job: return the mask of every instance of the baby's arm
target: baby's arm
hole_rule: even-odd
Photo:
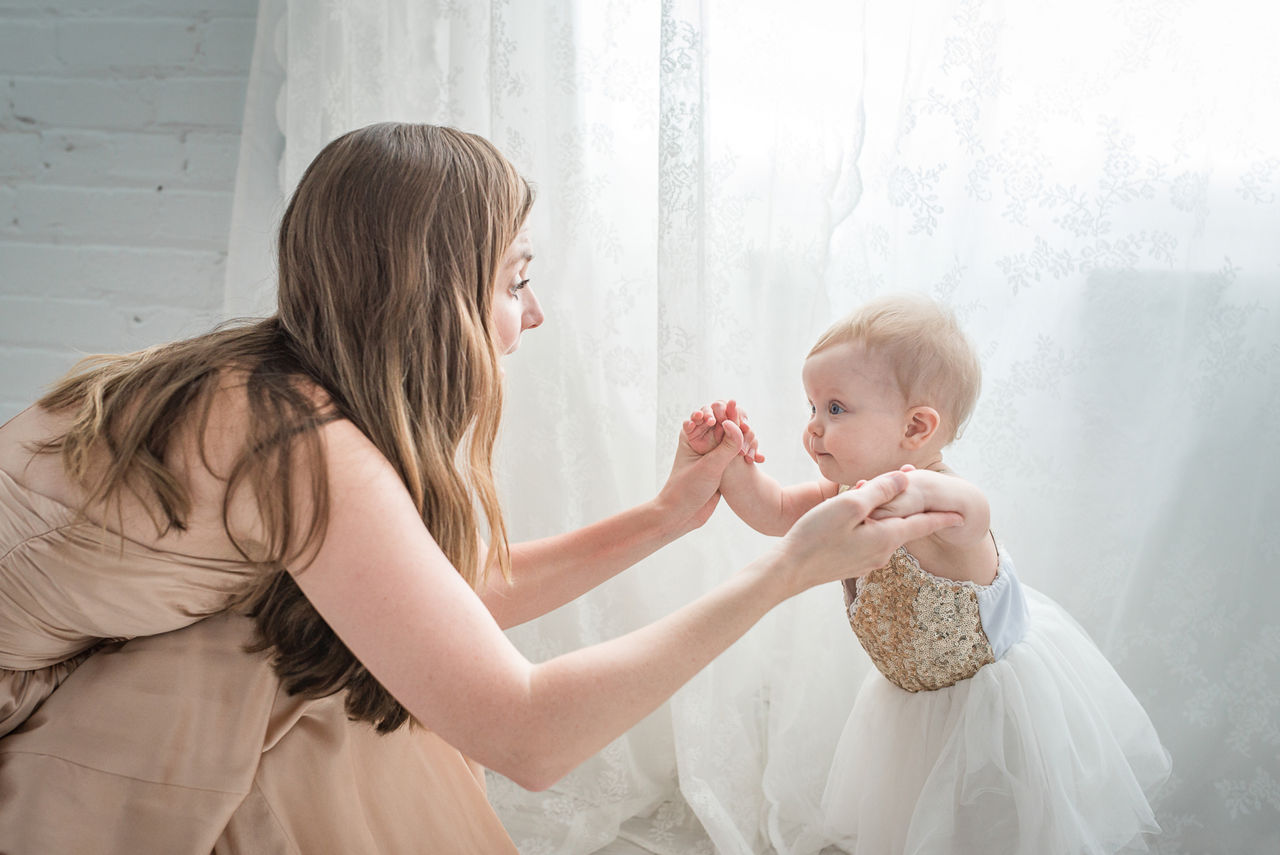
[[[705,453],[720,443],[716,427],[726,421],[733,421],[743,430],[744,451],[730,463],[721,480],[721,493],[735,513],[752,528],[769,535],[783,535],[807,511],[825,499],[837,494],[838,486],[825,480],[784,487],[757,466],[765,457],[756,450],[756,439],[746,420],[746,415],[734,401],[718,401],[692,414],[684,423],[683,440],[697,453]]]
[[[728,504],[743,521],[761,533],[778,536],[786,534],[794,523],[810,509],[838,492],[838,486],[824,480],[801,483],[784,487],[771,477],[764,473],[761,467],[739,456],[730,463],[722,477],[720,490]]]
[[[962,514],[964,525],[937,532],[939,539],[959,546],[982,539],[987,535],[990,525],[989,503],[981,490],[971,483],[953,474],[903,467],[908,474],[908,489],[871,514],[872,518],[900,517],[924,511],[952,511]]]

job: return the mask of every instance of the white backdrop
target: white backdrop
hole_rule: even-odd
[[[996,527],[1027,582],[1056,598],[1084,624],[1148,708],[1174,758],[1175,775],[1156,803],[1165,834],[1155,849],[1167,854],[1280,852],[1280,438],[1280,17],[1270,4],[1240,0],[1085,0],[1078,2],[766,0],[491,0],[262,1],[228,268],[227,313],[244,314],[270,305],[269,235],[285,194],[319,147],[342,131],[383,118],[443,122],[489,136],[536,184],[534,282],[549,319],[507,363],[510,398],[502,449],[503,486],[514,538],[533,537],[576,526],[651,496],[665,475],[681,416],[710,398],[736,396],[748,406],[774,474],[784,481],[814,476],[797,442],[806,414],[798,368],[814,336],[838,315],[883,290],[922,290],[953,306],[978,344],[987,374],[977,413],[950,462],[990,492]],[[592,852],[619,838],[658,852],[817,852],[826,842],[809,832],[831,752],[867,662],[843,619],[838,587],[786,603],[652,717],[545,794],[529,794],[491,775],[491,797],[524,854]],[[627,631],[684,602],[759,552],[764,541],[722,509],[707,527],[576,603],[511,634],[535,660]]]

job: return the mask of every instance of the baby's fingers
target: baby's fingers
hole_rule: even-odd
[[[708,422],[705,414],[700,411],[696,411],[687,419],[682,423],[682,427],[686,434],[697,435],[704,433],[711,428],[714,422]]]
[[[743,443],[743,456],[750,462],[760,463],[764,461],[764,456],[758,452],[758,439],[754,431],[749,425],[743,417],[737,421],[742,430],[744,438]]]

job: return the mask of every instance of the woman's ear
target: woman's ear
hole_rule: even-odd
[[[922,447],[936,436],[941,421],[939,413],[935,409],[925,406],[918,406],[910,409],[907,413],[907,420],[904,435],[904,447],[912,450],[916,450]]]

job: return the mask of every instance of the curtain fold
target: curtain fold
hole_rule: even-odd
[[[1280,246],[1280,64],[1272,44],[1280,13],[1248,2],[1087,0],[1074,4],[931,0],[879,5],[843,0],[668,0],[654,5],[607,0],[383,0],[362,4],[262,0],[228,260],[227,314],[263,311],[271,292],[270,228],[302,168],[333,135],[375,120],[446,122],[491,138],[536,185],[534,282],[549,318],[507,362],[508,406],[500,452],[502,489],[514,539],[560,532],[651,497],[665,478],[681,418],[710,399],[736,396],[749,410],[771,473],[784,483],[815,477],[798,439],[808,412],[798,378],[803,355],[822,328],[864,299],[891,290],[921,290],[952,306],[978,345],[986,376],[977,413],[948,460],[989,492],[997,534],[1018,561],[1021,577],[1071,610],[1145,704],[1174,757],[1175,776],[1157,801],[1161,853],[1280,849],[1280,585],[1273,570],[1280,556]],[[844,621],[838,586],[786,602],[651,717],[547,792],[532,795],[493,775],[489,794],[523,852],[588,853],[622,840],[651,852],[816,853],[826,846],[816,815],[830,756],[868,663]],[[534,661],[620,634],[684,603],[768,547],[722,508],[707,526],[573,604],[510,634]]]

